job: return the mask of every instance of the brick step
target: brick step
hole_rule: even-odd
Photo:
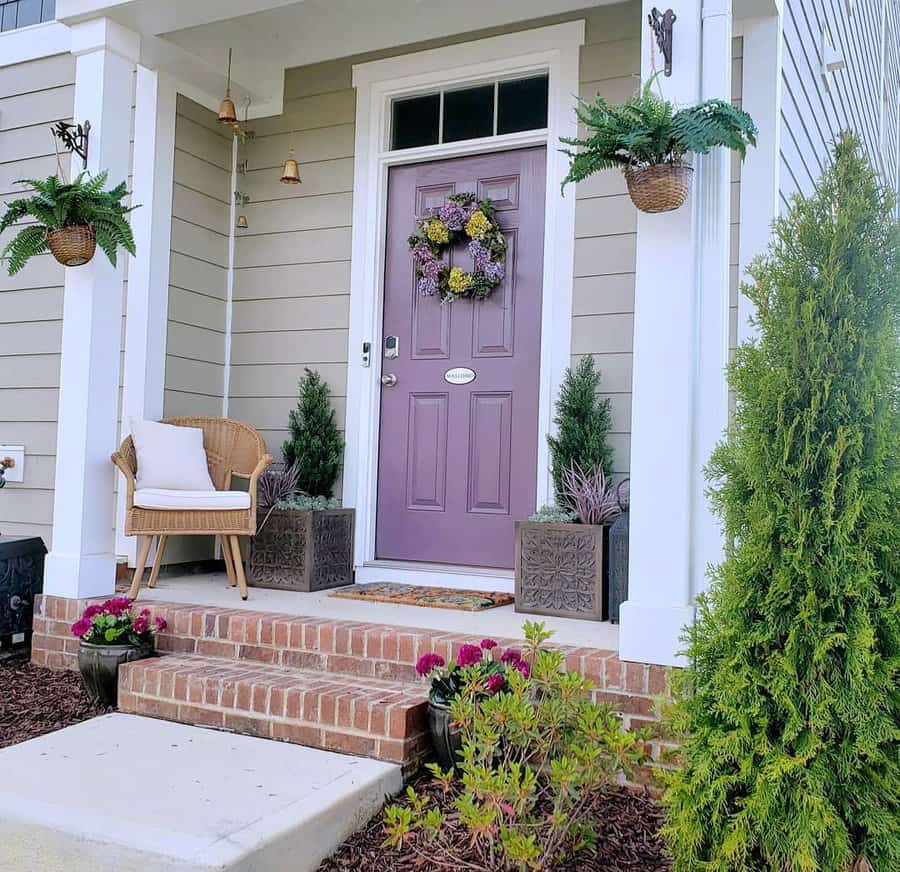
[[[408,772],[416,768],[428,751],[426,687],[422,685],[271,665],[197,654],[172,654],[120,666],[119,676],[119,711],[139,714],[383,760],[401,764]]]

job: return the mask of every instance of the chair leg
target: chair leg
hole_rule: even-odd
[[[133,600],[137,598],[140,588],[142,578],[149,554],[152,541],[152,536],[146,536],[141,543],[134,572],[132,584],[128,593],[128,597]]]
[[[248,596],[248,592],[240,547],[239,540],[237,535],[229,535],[229,539],[231,546],[232,557],[239,590],[242,600],[247,600]]]
[[[168,537],[165,533],[158,536],[156,556],[152,568],[148,583],[148,588],[155,588],[158,576],[162,563],[163,556]]]
[[[227,536],[221,536],[220,538],[222,555],[224,560],[228,584],[231,587],[236,586],[237,582],[235,577],[231,553],[231,548],[229,540]]]

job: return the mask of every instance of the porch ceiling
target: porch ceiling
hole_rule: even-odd
[[[619,0],[519,0],[515,3],[459,0],[451,4],[437,0],[303,0],[195,0],[187,4],[181,0],[57,0],[58,19],[70,24],[103,14],[142,35],[142,62],[173,74],[184,93],[215,111],[222,94],[227,46],[234,47],[232,74],[236,103],[251,97],[250,118],[280,114],[283,100],[284,72],[287,68],[453,36],[613,3]]]

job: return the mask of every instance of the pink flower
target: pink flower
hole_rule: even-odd
[[[76,637],[81,638],[88,634],[92,628],[92,622],[89,618],[83,617],[71,626],[71,631]]]
[[[149,608],[143,608],[139,613],[140,616],[145,617],[149,617],[151,613]]]
[[[154,621],[157,631],[161,631],[165,630],[167,626],[167,622],[164,617],[159,616],[154,617]]]
[[[416,665],[416,671],[419,676],[426,676],[436,669],[445,666],[445,661],[441,656],[433,652],[429,652],[422,655],[419,659]]]
[[[457,655],[456,662],[459,667],[466,667],[473,666],[481,662],[482,658],[482,649],[478,646],[470,644],[463,644]]]
[[[133,632],[140,635],[148,631],[150,626],[149,619],[144,616],[139,616],[133,620]]]
[[[486,638],[481,641],[480,646],[482,650],[489,651],[497,647],[498,643],[494,640],[490,638]]]
[[[97,604],[93,604],[88,606],[85,610],[83,614],[83,618],[89,619],[95,616],[95,615],[102,614],[104,609],[103,605]]]
[[[525,661],[520,660],[515,664],[515,668],[522,674],[524,678],[528,679],[530,676],[530,669],[528,665]]]
[[[119,617],[130,609],[132,605],[132,600],[125,596],[108,599],[102,606],[103,611],[116,617]]]
[[[518,663],[521,659],[521,655],[519,651],[515,649],[505,649],[500,658],[502,663]]]
[[[488,677],[487,684],[489,692],[493,694],[497,693],[505,684],[505,677],[500,673],[493,673]]]

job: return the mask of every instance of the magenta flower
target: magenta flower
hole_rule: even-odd
[[[119,617],[130,609],[132,605],[132,600],[125,596],[108,599],[102,606],[103,611],[116,617]]]
[[[490,638],[486,638],[481,640],[480,646],[482,650],[489,651],[497,647],[498,643],[494,640]]]
[[[493,673],[488,677],[487,684],[489,692],[493,694],[497,693],[505,684],[505,677],[500,673]]]
[[[524,678],[528,679],[530,676],[530,669],[527,663],[523,660],[519,660],[515,665],[515,668],[522,674]]]
[[[160,616],[155,616],[154,621],[157,631],[162,631],[166,629],[167,625],[166,619]]]
[[[478,646],[470,644],[463,644],[457,655],[456,662],[459,667],[466,667],[473,666],[481,662],[482,658],[482,649]]]
[[[518,663],[521,659],[521,653],[515,649],[507,649],[503,651],[500,660],[504,663]]]
[[[419,676],[426,676],[436,669],[445,666],[444,658],[434,652],[429,652],[422,655],[416,663],[416,671]]]
[[[95,615],[102,614],[105,606],[98,604],[90,604],[85,610],[82,617],[85,619],[89,619],[95,616]]]
[[[71,626],[71,631],[76,637],[81,638],[88,634],[92,628],[92,622],[90,618],[82,617]]]
[[[133,621],[132,627],[135,634],[140,635],[148,631],[150,627],[150,623],[148,618],[144,616],[138,616]]]

